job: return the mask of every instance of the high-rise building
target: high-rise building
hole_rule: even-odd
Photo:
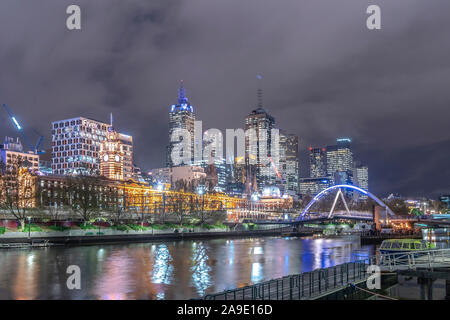
[[[123,134],[122,133],[118,133],[118,139],[122,145],[123,153],[123,178],[124,180],[128,180],[134,178],[135,178],[133,171],[133,140],[132,136]]]
[[[278,169],[280,174],[282,178],[281,180],[283,185],[280,189],[285,192],[289,191],[293,194],[298,194],[299,190],[298,179],[299,172],[298,163],[298,137],[295,135],[286,133],[280,130],[279,147],[279,164]]]
[[[31,151],[27,152],[23,151],[23,147],[18,137],[15,141],[12,137],[5,137],[4,144],[0,144],[0,173],[5,170],[12,169],[16,169],[19,164],[22,168],[26,168],[32,171],[38,171],[39,167],[39,156]]]
[[[266,141],[260,141],[260,139],[255,139],[257,143],[250,143],[249,137],[246,135],[245,145],[247,173],[251,177],[256,176],[257,190],[261,192],[265,185],[270,185],[274,183],[276,178],[276,174],[273,167],[270,162],[265,161],[270,154],[272,146],[272,141],[271,132],[275,124],[275,119],[264,110],[261,105],[257,109],[253,110],[245,119],[245,130],[254,129],[255,131],[256,137],[263,137],[266,133]],[[257,159],[249,159],[254,156]],[[255,185],[251,187],[254,189]]]
[[[279,158],[278,165],[275,169],[277,170],[276,184],[279,190],[284,193],[284,192],[286,188],[287,179],[286,170],[286,162],[287,142],[288,136],[286,132],[285,132],[281,130],[279,132],[279,147],[278,154]]]
[[[81,171],[88,174],[100,174],[100,157],[99,153],[101,145],[106,139],[108,131],[111,125],[107,123],[83,117],[76,117],[52,122],[52,168],[53,174],[63,175]],[[131,136],[123,135],[119,133],[119,138],[125,146],[127,145],[127,158],[132,157],[133,149]],[[130,161],[124,159],[124,178],[128,178],[128,173],[133,171],[130,166]]]
[[[289,134],[287,139],[286,158],[286,176],[287,190],[295,192],[297,194],[299,191],[299,166],[298,147],[299,143],[297,135]]]
[[[106,140],[102,142],[99,153],[100,159],[100,175],[113,180],[124,180],[124,154],[123,145],[119,138],[119,134],[118,134],[111,125],[108,129]]]
[[[229,165],[230,167],[229,172],[230,170],[230,182],[233,183],[240,183],[245,184],[246,178],[246,172],[245,157],[236,157],[234,163]]]
[[[355,184],[359,187],[365,190],[368,190],[369,186],[368,173],[368,167],[366,166],[357,166],[354,171],[354,175]],[[367,195],[359,195],[359,198],[363,199],[367,199]]]
[[[229,166],[227,166],[226,161],[222,156],[221,152],[223,152],[223,146],[220,141],[216,141],[214,134],[208,130],[204,132],[202,141],[203,145],[202,149],[204,154],[204,159],[195,162],[195,165],[202,167],[207,175],[207,179],[209,180],[209,183],[213,185],[213,189],[218,192],[225,192],[228,181],[229,183],[229,178],[230,171]],[[210,151],[210,155],[206,153]]]
[[[341,138],[337,140],[337,144],[333,146],[329,146],[326,148],[327,162],[327,174],[332,177],[337,172],[346,172],[350,175],[352,174],[353,166],[353,155],[350,147],[351,141],[349,138]]]
[[[333,184],[331,179],[327,177],[319,177],[315,178],[304,178],[300,179],[299,189],[300,191],[300,195],[303,196],[307,195],[314,196],[320,192],[331,186]]]
[[[99,153],[101,144],[106,140],[107,132],[110,125],[99,121],[83,117],[74,118],[56,121],[52,122],[52,167],[53,173],[61,175],[70,174],[76,171],[81,171],[90,174],[99,174]]]
[[[310,177],[313,178],[324,177],[327,175],[326,158],[326,148],[314,148],[310,147],[309,150],[310,172]]]
[[[368,178],[368,167],[366,166],[360,166],[355,168],[355,181],[358,186],[359,187],[365,190],[368,190],[369,185]]]
[[[185,94],[185,90],[184,88],[183,81],[181,81],[179,90],[178,91],[178,104],[171,105],[169,113],[169,144],[166,150],[167,154],[166,156],[167,166],[171,167],[175,166],[172,160],[172,152],[175,145],[179,142],[172,142],[171,139],[172,136],[180,136],[182,130],[186,130],[189,132],[191,141],[190,140],[191,150],[191,161],[188,163],[179,164],[180,166],[193,164],[194,156],[194,134],[195,114],[192,106],[189,102]]]

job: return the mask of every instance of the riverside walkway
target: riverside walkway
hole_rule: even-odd
[[[325,298],[352,286],[365,286],[365,282],[371,274],[367,273],[367,266],[376,264],[385,275],[396,275],[397,273],[414,272],[424,272],[432,273],[435,271],[442,273],[443,268],[449,275],[450,265],[450,249],[431,250],[417,251],[413,252],[378,255],[370,257],[360,260],[322,269],[318,269],[310,272],[287,276],[240,288],[207,295],[202,298],[206,300],[311,300]],[[434,277],[431,273],[428,277]]]
[[[278,279],[274,279],[253,285],[232,290],[228,290],[218,293],[204,296],[204,300],[304,300],[317,299],[327,294],[344,289],[351,283],[356,284],[366,281],[368,275],[366,271],[368,264],[364,261],[358,261],[356,262],[351,262],[327,268],[315,270],[310,272],[287,276]]]

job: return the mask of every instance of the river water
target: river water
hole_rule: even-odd
[[[265,237],[260,238],[199,240],[177,241],[129,244],[68,247],[57,247],[41,249],[0,250],[0,299],[186,299],[195,298],[208,294],[276,278],[327,267],[359,259],[375,253],[375,246],[360,246],[359,241],[353,238],[318,239],[304,238]],[[69,265],[78,265],[81,271],[81,289],[68,290],[66,283],[69,276],[66,271]]]

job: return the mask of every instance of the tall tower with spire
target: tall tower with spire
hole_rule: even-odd
[[[191,160],[190,164],[193,164],[194,156],[194,134],[195,114],[192,106],[189,102],[185,91],[184,85],[184,81],[181,79],[178,91],[178,103],[170,106],[169,115],[169,143],[167,147],[167,152],[166,159],[167,167],[172,167],[174,166],[171,155],[174,148],[175,143],[170,141],[172,136],[172,135],[176,135],[182,130],[186,130],[189,132],[191,139]]]
[[[258,74],[257,77],[258,81],[257,96],[257,108],[250,113],[245,119],[245,130],[254,129],[258,138],[261,136],[261,131],[264,130],[267,132],[267,141],[259,141],[255,144],[251,144],[247,136],[245,141],[246,161],[247,184],[252,183],[251,189],[256,189],[261,192],[264,186],[272,184],[275,177],[272,168],[263,163],[262,159],[264,155],[261,153],[264,152],[270,154],[272,142],[271,131],[275,126],[275,120],[263,107],[263,93],[261,85],[262,76]],[[250,164],[250,157],[256,157],[254,160],[255,164]],[[266,144],[263,147],[262,143]],[[255,181],[258,186],[255,186]]]

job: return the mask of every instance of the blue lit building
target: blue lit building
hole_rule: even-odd
[[[188,165],[193,164],[194,156],[194,134],[195,114],[192,106],[189,102],[185,94],[185,90],[183,85],[183,81],[180,82],[180,87],[178,91],[178,103],[170,106],[169,115],[169,143],[166,150],[166,159],[167,167],[171,167],[174,166],[171,156],[173,148],[179,142],[171,142],[172,135],[176,135],[183,130],[187,130],[190,134],[191,140],[191,159],[190,163],[179,164],[182,165]]]

